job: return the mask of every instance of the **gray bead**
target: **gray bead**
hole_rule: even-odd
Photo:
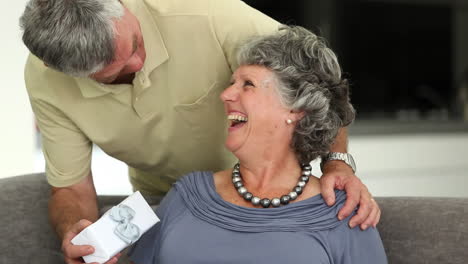
[[[232,177],[240,177],[240,175],[239,171],[234,170],[232,173]]]
[[[261,203],[262,207],[267,208],[269,207],[271,203],[270,199],[266,198],[265,198],[261,200],[260,201],[260,205]]]
[[[292,190],[295,192],[299,195],[302,194],[302,187],[297,186]]]
[[[253,194],[249,192],[245,192],[247,193],[244,193],[243,198],[244,196],[244,199],[248,201],[252,200],[253,196]]]
[[[309,177],[307,176],[304,176],[300,177],[300,180],[306,182],[306,184],[309,180]]]
[[[244,194],[248,191],[247,190],[245,187],[241,187],[237,189],[239,194],[243,195]]]
[[[258,197],[254,197],[256,196],[252,197],[251,202],[253,205],[259,205],[260,204],[260,200],[262,200]]]
[[[312,169],[311,165],[306,163],[307,164],[302,164],[302,166],[301,166],[303,170],[311,170]]]
[[[236,163],[234,167],[234,169],[239,169],[240,165],[239,163]]]
[[[232,180],[233,183],[241,181],[241,178],[239,177],[233,177]]]
[[[240,181],[236,182],[235,181],[234,185],[236,189],[241,187],[244,186],[242,182]]]
[[[306,184],[307,183],[303,181],[299,181],[297,184],[297,186],[302,187],[304,187]]]
[[[281,203],[280,199],[278,198],[273,198],[271,201],[271,205],[274,207],[279,207]]]
[[[311,175],[311,171],[309,170],[304,170],[303,172],[302,170],[302,175],[305,176],[310,176]]]
[[[295,200],[297,198],[298,194],[294,191],[293,191],[288,194],[291,200]]]
[[[280,199],[281,204],[286,205],[288,204],[291,199],[289,195],[283,195]]]

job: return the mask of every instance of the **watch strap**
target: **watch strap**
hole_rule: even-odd
[[[324,165],[327,161],[336,160],[342,161],[348,165],[349,166],[350,166],[354,173],[357,171],[356,165],[354,159],[352,155],[348,153],[335,152],[331,152],[326,155],[326,156],[322,158],[321,167],[321,168],[323,172],[323,167]]]

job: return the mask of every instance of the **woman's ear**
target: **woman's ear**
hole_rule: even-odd
[[[291,109],[290,114],[291,119],[295,121],[296,122],[300,121],[305,115],[305,112],[303,111],[298,111],[292,110]]]

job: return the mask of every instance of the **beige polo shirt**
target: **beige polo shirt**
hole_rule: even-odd
[[[104,85],[87,78],[74,78],[48,68],[36,57],[30,54],[25,69],[25,80],[33,110],[42,134],[43,149],[46,162],[46,172],[49,183],[57,187],[69,186],[79,182],[87,176],[90,170],[92,145],[96,144],[108,154],[128,164],[131,182],[135,188],[147,193],[158,194],[166,192],[178,177],[195,170],[210,170],[215,171],[227,168],[234,164],[235,158],[224,147],[227,121],[219,95],[228,85],[232,70],[236,68],[235,51],[239,44],[249,36],[272,32],[278,28],[278,23],[238,0],[123,0],[125,6],[131,10],[140,21],[144,39],[147,58],[143,69],[137,73],[132,85]]]

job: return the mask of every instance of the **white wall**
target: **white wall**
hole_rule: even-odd
[[[23,69],[27,54],[27,50],[23,45],[20,38],[20,32],[18,24],[18,20],[24,8],[26,0],[19,0],[17,1],[10,1],[0,8],[0,29],[2,41],[1,40],[0,56],[1,60],[0,67],[1,86],[0,107],[0,178],[31,172],[33,170],[34,154],[34,125],[33,118],[23,80]]]
[[[374,196],[426,196],[449,197],[468,197],[468,133],[441,133],[435,134],[386,135],[364,136],[350,136],[349,151],[355,158],[357,165],[357,175],[366,185]],[[313,174],[317,176],[321,175],[318,163],[316,161],[313,165]]]
[[[357,174],[366,185],[374,196],[427,196],[450,197],[468,197],[468,133],[446,133],[434,134],[388,135],[364,136],[350,136],[349,150],[356,159],[358,169]],[[115,195],[120,194],[130,194],[132,189],[128,180],[126,165],[121,162],[110,157],[96,147],[93,153],[93,167],[96,189],[99,194]],[[38,151],[36,169],[40,172],[44,167],[44,161]],[[317,176],[321,175],[319,163],[313,162],[313,174]]]
[[[468,197],[468,133],[457,134],[453,133],[442,134],[426,134],[383,136],[355,136],[350,139],[349,151],[355,156],[358,163],[358,175],[375,195],[384,196],[447,196]]]

